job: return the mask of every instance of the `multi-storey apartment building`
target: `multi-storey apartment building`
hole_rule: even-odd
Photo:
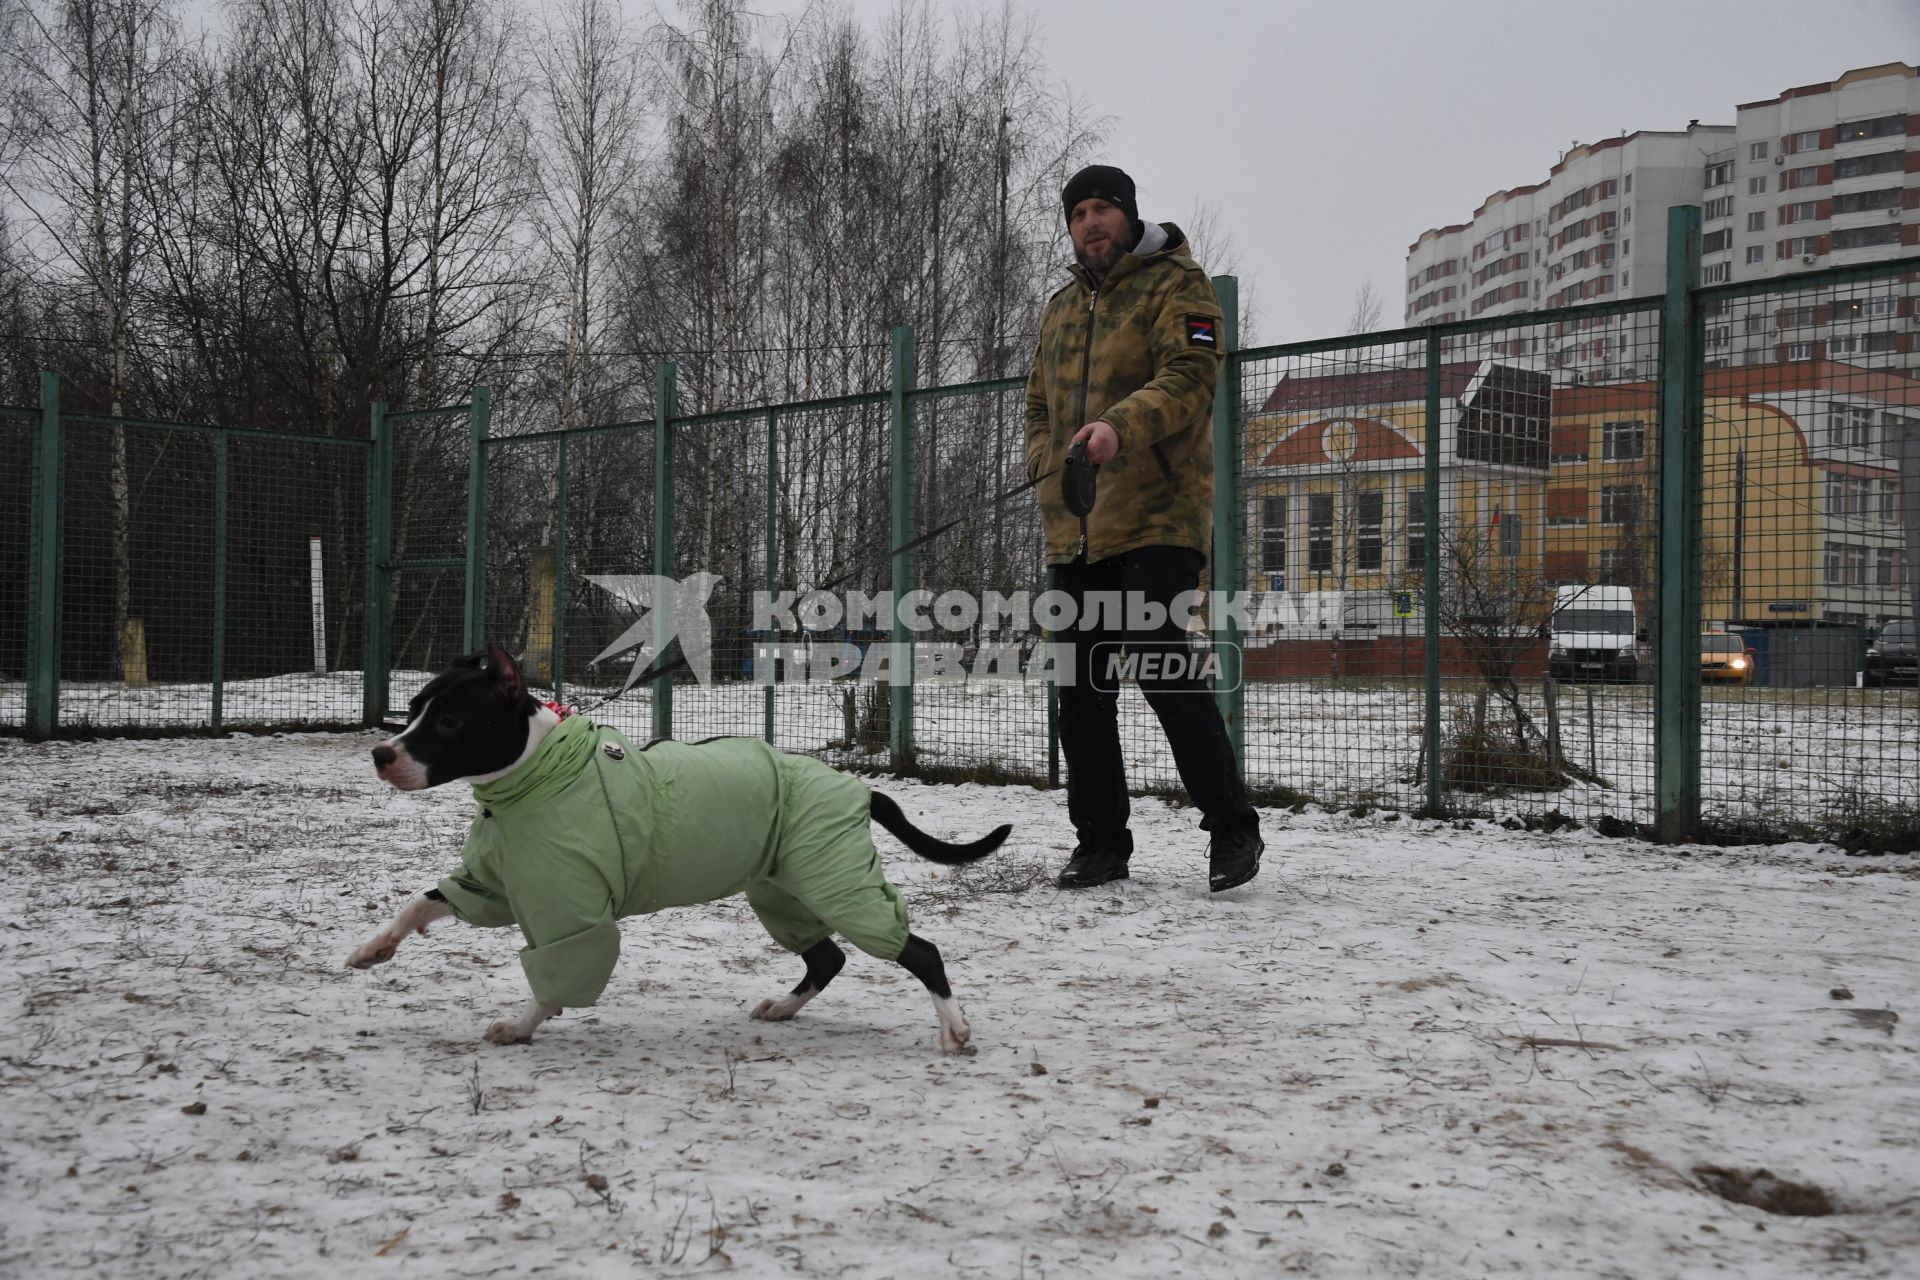
[[[1920,243],[1920,78],[1912,65],[1893,63],[1850,71],[1833,82],[1790,89],[1776,99],[1740,105],[1734,126],[1690,124],[1684,132],[1639,132],[1571,149],[1539,184],[1493,193],[1467,223],[1427,231],[1408,249],[1405,323],[1419,325],[1527,312],[1627,296],[1654,296],[1665,290],[1666,210],[1692,203],[1703,207],[1702,284],[1755,280],[1912,253]],[[1915,368],[1914,286],[1889,282],[1881,287],[1828,290],[1773,313],[1708,316],[1709,366],[1831,358],[1874,367]],[[1640,378],[1653,369],[1655,327],[1627,316],[1516,330],[1501,354],[1539,357],[1566,383]],[[1465,339],[1451,344],[1448,355],[1466,357],[1476,348]]]
[[[1920,246],[1920,76],[1904,62],[1850,71],[1833,82],[1793,88],[1773,99],[1738,106],[1733,146],[1709,158],[1703,204],[1702,283],[1770,279],[1818,269],[1910,255]],[[1831,359],[1869,368],[1916,368],[1913,286],[1890,280],[1795,297],[1793,307],[1731,317],[1735,323],[1710,323],[1708,360],[1717,366]]]
[[[1556,163],[1545,182],[1492,194],[1467,224],[1427,231],[1408,252],[1408,325],[1510,315],[1637,294],[1657,294],[1663,290],[1667,207],[1700,201],[1707,157],[1730,148],[1736,131],[1730,126],[1702,126],[1696,122],[1683,132],[1641,132],[1573,148]],[[1652,327],[1628,318],[1602,318],[1569,325],[1517,329],[1501,348],[1504,355],[1536,357],[1557,370],[1581,372],[1584,377],[1635,376],[1654,363],[1656,339]],[[1485,338],[1453,342],[1448,355],[1463,358],[1485,347]]]

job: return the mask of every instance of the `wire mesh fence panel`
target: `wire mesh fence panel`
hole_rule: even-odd
[[[1702,813],[1708,823],[1737,830],[1869,839],[1882,832],[1914,828],[1920,808],[1920,692],[1914,685],[1914,547],[1920,543],[1920,514],[1903,505],[1903,462],[1909,486],[1920,485],[1920,394],[1913,337],[1914,277],[1866,277],[1822,288],[1786,289],[1704,299],[1705,373],[1700,567],[1705,628],[1700,641]]]
[[[1652,817],[1652,719],[1642,648],[1651,541],[1650,446],[1658,325],[1650,311],[1446,333],[1431,364],[1426,342],[1375,342],[1298,352],[1253,353],[1244,363],[1243,555],[1253,599],[1244,658],[1249,786],[1273,799],[1416,808],[1427,804],[1431,771],[1438,768],[1444,807],[1459,810]],[[1562,350],[1615,351],[1614,396],[1639,410],[1641,454],[1621,462],[1642,495],[1595,518],[1587,450],[1573,446],[1595,412],[1583,384],[1556,370]],[[1437,559],[1438,762],[1427,758],[1428,556]],[[1560,610],[1576,598],[1618,605],[1603,632],[1570,636]]]
[[[218,689],[220,726],[353,725],[363,717],[363,688],[367,447],[364,441],[282,439],[228,431],[213,447],[224,452],[226,522],[224,591],[218,603],[222,637]]]
[[[686,583],[703,574],[680,592],[674,620],[684,655],[694,653],[704,639],[706,672],[683,669],[675,675],[674,734],[683,741],[718,736],[765,736],[767,711],[765,687],[756,680],[755,602],[767,593],[768,529],[768,418],[762,413],[694,418],[676,424],[674,433],[676,580]],[[699,612],[690,606],[704,593],[704,638],[689,630],[701,624]]]
[[[595,719],[615,726],[637,742],[652,738],[652,684],[638,684],[621,694],[621,687],[634,672],[635,652],[627,648],[598,663],[593,659],[624,636],[645,614],[646,602],[621,589],[619,579],[654,573],[654,438],[651,423],[626,429],[572,434],[552,459],[556,484],[549,492],[565,514],[553,524],[564,536],[564,545],[557,548],[560,586],[554,642],[557,691],[571,705],[590,709]]]
[[[390,529],[390,597],[387,708],[390,713],[404,708],[421,686],[465,651],[466,578],[464,569],[469,487],[469,420],[463,412],[403,416],[391,422],[392,458]]]
[[[1048,588],[1039,510],[1034,491],[1003,497],[1026,480],[1024,387],[1015,387],[947,395],[924,394],[914,401],[916,518],[915,586],[931,595],[930,628],[919,633],[914,697],[916,769],[933,775],[1032,781],[1048,779],[1050,751],[1043,638],[1035,627],[1032,603]]]
[[[0,728],[17,729],[25,726],[30,573],[33,458],[37,410],[0,406]]]
[[[560,444],[552,439],[517,441],[510,438],[489,441],[483,641],[500,645],[519,658],[524,679],[537,693],[552,695],[557,643],[561,640],[558,609],[563,588],[558,560],[560,546]]]
[[[1249,787],[1256,796],[1412,807],[1420,803],[1423,724],[1426,382],[1424,346],[1356,346],[1330,352],[1248,359],[1243,362],[1242,557],[1252,604],[1244,646],[1246,759]]]
[[[780,410],[773,520],[776,597],[793,592],[793,614],[777,616],[755,643],[777,655],[766,658],[766,676],[774,685],[774,746],[877,769],[891,767],[892,696],[885,681],[861,678],[860,671],[883,658],[890,619],[863,606],[890,589],[891,499],[890,412],[884,396]]]
[[[63,425],[64,528],[60,662],[60,715],[62,727],[78,731],[181,732],[210,726],[214,547],[213,432],[135,427],[68,418]]]

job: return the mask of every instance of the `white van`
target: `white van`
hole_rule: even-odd
[[[1637,617],[1631,589],[1623,586],[1589,585],[1567,585],[1557,588],[1550,628],[1549,675],[1559,681],[1590,680],[1632,682],[1638,679]]]

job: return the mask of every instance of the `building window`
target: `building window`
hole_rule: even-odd
[[[1870,155],[1839,158],[1835,164],[1835,178],[1846,178],[1904,172],[1907,152],[1903,150],[1895,150]]]
[[[1787,344],[1785,359],[1789,361],[1807,361],[1813,359],[1813,345],[1807,342]]]
[[[1334,495],[1327,493],[1309,494],[1307,543],[1308,553],[1308,573],[1327,573],[1333,570],[1333,541]]]
[[[1286,570],[1287,554],[1288,510],[1289,498],[1285,495],[1262,497],[1261,538],[1261,571],[1270,574],[1284,574]]]
[[[1790,170],[1785,174],[1783,189],[1798,189],[1818,185],[1819,171],[1818,166],[1807,166]]]
[[[1746,227],[1749,232],[1763,232],[1767,227],[1765,210],[1749,212]]]
[[[1765,141],[1750,143],[1749,152],[1749,161],[1763,161],[1768,158],[1769,150],[1769,143]]]
[[[1733,165],[1731,161],[1727,161],[1706,166],[1704,186],[1710,189],[1729,183],[1732,177]]]
[[[1639,521],[1641,514],[1641,501],[1642,491],[1638,485],[1622,486],[1604,486],[1601,491],[1601,523],[1608,525],[1632,525]]]
[[[1831,238],[1831,247],[1835,250],[1859,248],[1900,243],[1902,228],[1898,222],[1890,222],[1882,225],[1833,231]]]
[[[1379,572],[1383,566],[1384,494],[1377,490],[1363,490],[1356,495],[1355,510],[1357,526],[1356,555],[1356,569],[1361,572]]]
[[[1829,339],[1827,345],[1827,354],[1829,359],[1840,356],[1856,354],[1861,348],[1861,341],[1859,335],[1839,335]]]
[[[1702,281],[1704,285],[1710,285],[1724,283],[1729,279],[1730,269],[1730,264],[1723,262],[1705,265],[1702,270]]]
[[[1603,458],[1607,460],[1620,460],[1637,459],[1645,456],[1647,439],[1646,423],[1636,420],[1604,422],[1602,426]]]
[[[1820,149],[1820,139],[1819,130],[1801,132],[1793,135],[1789,149],[1793,153],[1816,150]]]
[[[1840,297],[1834,301],[1834,323],[1846,320],[1875,320],[1888,315],[1899,315],[1901,301],[1891,294],[1877,294],[1871,297]]]
[[[1817,202],[1805,201],[1782,206],[1780,219],[1782,223],[1789,223],[1815,220],[1817,215]]]
[[[1623,194],[1630,194],[1632,190],[1633,180],[1633,175],[1629,173],[1624,177]]]
[[[1765,249],[1763,245],[1753,245],[1746,248],[1745,262],[1749,265],[1763,264],[1765,260]]]
[[[1872,481],[1863,478],[1830,474],[1827,478],[1826,494],[1827,514],[1829,518],[1865,518],[1872,514],[1871,508],[1874,498]]]
[[[1406,567],[1409,572],[1424,571],[1426,560],[1426,493],[1424,489],[1411,489],[1406,492],[1405,523]]]
[[[1768,186],[1768,176],[1757,176],[1749,179],[1747,190],[1750,196],[1767,194]]]
[[[1839,410],[1841,416],[1835,421],[1841,444],[1850,448],[1870,449],[1874,447],[1874,412],[1871,408],[1859,406],[1846,406]],[[1861,495],[1859,507],[1864,514],[1866,481],[1861,481]]]
[[[1731,194],[1706,201],[1703,212],[1703,221],[1710,221],[1731,216],[1732,212],[1733,198]]]
[[[1901,136],[1907,132],[1906,116],[1898,114],[1840,124],[1836,131],[1836,141],[1847,142],[1884,137]]]
[[[1599,578],[1604,585],[1632,586],[1642,586],[1641,555],[1632,549],[1601,549],[1598,556]]]
[[[1879,209],[1898,209],[1902,206],[1903,188],[1893,187],[1873,191],[1836,195],[1833,201],[1833,213],[1840,214],[1861,212]]]
[[[1503,555],[1510,559],[1517,558],[1521,552],[1523,529],[1523,518],[1517,513],[1495,511],[1498,524],[1500,548]]]
[[[1882,523],[1894,524],[1900,522],[1899,499],[1900,486],[1898,480],[1881,480],[1879,484],[1879,516]]]
[[[1826,584],[1830,586],[1864,586],[1866,576],[1866,546],[1829,542],[1823,545],[1824,575]]]
[[[1802,306],[1782,310],[1778,314],[1778,323],[1781,328],[1811,327],[1815,320],[1815,312],[1813,306]]]
[[[1899,348],[1898,343],[1899,335],[1891,331],[1869,333],[1863,336],[1863,346],[1865,353],[1880,354],[1896,352]]]

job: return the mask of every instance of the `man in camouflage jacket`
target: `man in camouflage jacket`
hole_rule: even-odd
[[[1062,197],[1076,258],[1072,281],[1049,299],[1027,390],[1026,457],[1030,477],[1059,470],[1072,443],[1085,440],[1089,460],[1100,466],[1095,507],[1083,518],[1069,513],[1058,481],[1043,481],[1038,489],[1052,583],[1082,606],[1075,626],[1056,638],[1073,647],[1072,681],[1062,680],[1060,738],[1068,766],[1069,811],[1079,844],[1057,881],[1062,888],[1080,888],[1126,878],[1133,846],[1117,721],[1116,654],[1142,655],[1138,682],[1165,731],[1183,782],[1212,835],[1210,887],[1218,893],[1255,876],[1263,846],[1217,705],[1199,675],[1167,661],[1186,654],[1184,593],[1196,591],[1212,538],[1213,472],[1212,404],[1220,351],[1222,312],[1212,286],[1177,226],[1139,221],[1132,179],[1116,168],[1091,165],[1069,180]],[[1118,617],[1095,596],[1106,592],[1124,605]],[[1157,606],[1165,620],[1149,626]]]

